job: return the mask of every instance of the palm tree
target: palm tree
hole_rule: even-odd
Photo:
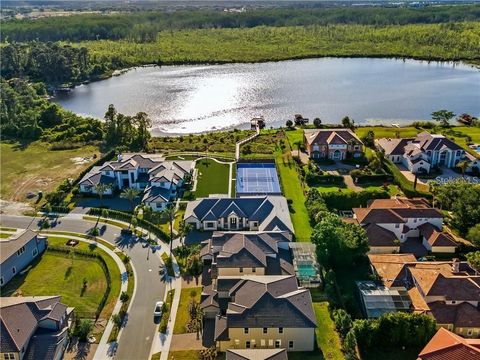
[[[457,165],[457,167],[461,170],[462,174],[462,177],[465,177],[465,173],[466,169],[470,166],[469,165],[468,161],[462,160],[464,161],[459,162]]]
[[[135,205],[134,203],[135,199],[139,196],[140,192],[135,188],[129,188],[131,187],[124,189],[120,195],[121,198],[126,199],[130,202],[132,213],[133,213],[135,209]]]
[[[99,197],[100,201],[100,208],[104,207],[103,206],[103,197],[105,193],[109,190],[111,186],[108,184],[98,183],[100,184],[95,185],[94,188],[96,192]]]
[[[173,245],[173,224],[175,216],[175,211],[174,206],[169,205],[162,212],[163,217],[167,218],[168,222],[169,222],[170,238],[170,257],[172,257]]]
[[[429,188],[429,192],[432,193],[433,198],[432,199],[432,206],[435,207],[435,203],[437,191],[439,186],[440,185],[438,181],[434,181],[434,180],[428,182]]]

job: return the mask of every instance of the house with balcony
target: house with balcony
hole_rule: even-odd
[[[215,231],[219,230],[236,231],[288,231],[293,233],[294,229],[290,217],[287,201],[283,196],[251,196],[253,197],[231,198],[216,197],[208,198],[200,198],[189,202],[185,211],[184,220],[186,224],[191,224],[196,229]]]
[[[9,281],[27,267],[30,263],[44,252],[47,246],[47,238],[39,235],[31,230],[27,229],[22,231],[17,232],[6,238],[0,238],[0,286],[6,285]]]
[[[156,154],[119,154],[116,161],[107,162],[103,165],[94,167],[82,179],[79,183],[79,189],[81,193],[90,194],[97,194],[96,185],[101,184],[108,185],[104,195],[112,195],[115,190],[121,190],[125,188],[135,188],[144,192],[142,200],[146,205],[151,207],[155,211],[162,211],[177,195],[177,190],[181,188],[184,184],[186,179],[189,179],[193,173],[194,165],[194,161],[184,161],[176,160],[168,161]]]
[[[68,331],[72,323],[72,316],[74,309],[62,304],[60,296],[34,296],[30,297],[0,297],[0,322],[1,344],[0,353],[1,359],[18,360],[61,360],[69,342],[69,335]]]
[[[442,327],[464,337],[475,338],[480,338],[480,274],[470,267],[467,262],[463,262],[456,259],[449,261],[417,261],[412,254],[368,254],[373,273],[388,289],[401,288],[406,289],[411,300],[413,312],[427,314],[435,318],[438,327]]]
[[[479,166],[476,158],[466,153],[464,149],[443,135],[431,134],[427,132],[421,132],[414,138],[395,139],[389,138],[383,138],[375,140],[376,147],[385,154],[386,157],[396,164],[401,164],[413,173],[429,173],[433,168],[438,167],[455,168],[459,162],[464,160],[470,162],[470,168]]]
[[[307,153],[311,159],[328,159],[336,161],[344,160],[350,157],[356,158],[363,156],[363,143],[354,132],[349,129],[342,128],[340,129],[308,129],[304,130],[304,145]]]
[[[436,253],[455,253],[457,244],[453,237],[448,233],[442,231],[443,223],[443,215],[441,211],[430,206],[426,199],[410,199],[397,197],[392,199],[376,199],[370,202],[366,208],[353,208],[353,219],[347,219],[365,228],[368,237],[370,248],[370,253],[380,253],[407,252],[422,256],[429,252]]]

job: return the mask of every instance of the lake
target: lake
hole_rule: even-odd
[[[247,128],[252,117],[264,115],[268,126],[281,126],[297,112],[308,118],[320,117],[324,123],[339,123],[342,117],[348,115],[358,124],[406,124],[416,120],[429,120],[431,112],[444,108],[459,113],[464,112],[480,116],[480,70],[466,65],[408,60],[357,58],[322,58],[302,60],[248,64],[145,67],[132,69],[119,76],[77,87],[69,93],[59,95],[53,100],[75,113],[102,118],[109,104],[114,104],[118,111],[129,115],[143,110],[152,118],[154,134],[171,133],[193,133],[225,128]]]

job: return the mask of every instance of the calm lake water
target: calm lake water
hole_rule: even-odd
[[[320,117],[324,123],[338,123],[343,116],[348,115],[360,124],[393,123],[405,124],[415,120],[429,119],[431,112],[440,109],[448,109],[458,113],[466,112],[476,116],[480,116],[480,71],[468,66],[449,63],[432,63],[409,60],[355,58],[351,59],[325,58],[252,64],[146,67],[133,69],[120,76],[78,87],[69,93],[60,95],[54,100],[72,112],[102,118],[109,104],[113,103],[120,112],[128,114],[144,111],[149,114],[153,122],[152,133],[191,133],[231,127],[246,128],[250,119],[255,116],[264,115],[268,126],[281,126],[297,112],[308,118]]]

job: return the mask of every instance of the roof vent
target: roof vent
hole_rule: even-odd
[[[452,264],[452,273],[459,273],[460,271],[460,260],[458,258],[454,258]]]

